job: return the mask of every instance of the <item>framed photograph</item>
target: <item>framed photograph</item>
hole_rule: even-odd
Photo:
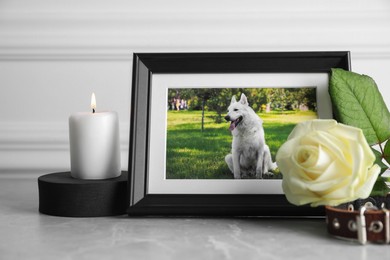
[[[278,170],[274,155],[297,123],[317,118],[333,118],[332,106],[328,92],[330,68],[350,69],[350,52],[278,52],[274,53],[150,53],[134,54],[133,67],[129,164],[129,202],[128,215],[133,216],[158,215],[227,216],[324,216],[324,208],[298,207],[288,203],[281,187],[283,173]]]

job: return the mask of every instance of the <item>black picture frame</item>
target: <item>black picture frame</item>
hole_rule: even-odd
[[[308,206],[296,206],[289,204],[284,195],[244,194],[148,194],[148,167],[150,108],[150,98],[151,84],[153,75],[171,73],[177,74],[184,73],[194,74],[199,73],[330,73],[331,68],[341,68],[347,70],[351,70],[350,59],[350,53],[346,50],[336,52],[267,52],[245,53],[134,53],[133,58],[130,140],[129,151],[129,177],[128,184],[129,198],[128,216],[135,216],[267,216],[322,216],[326,213],[323,207],[312,208]]]

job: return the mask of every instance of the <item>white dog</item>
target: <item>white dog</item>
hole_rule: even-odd
[[[246,97],[243,93],[238,103],[233,95],[230,105],[228,109],[228,113],[225,117],[226,120],[231,122],[229,130],[231,131],[233,136],[232,147],[232,152],[225,157],[225,160],[235,179],[247,178],[249,177],[262,178],[263,174],[275,169],[276,165],[272,160],[269,148],[265,143],[264,130],[262,125],[263,121],[254,111],[249,105]]]

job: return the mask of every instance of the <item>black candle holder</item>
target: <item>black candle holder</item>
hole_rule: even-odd
[[[122,171],[120,177],[101,180],[85,180],[73,178],[69,172],[61,172],[44,175],[38,178],[39,198],[39,211],[44,214],[66,217],[91,217],[112,216],[125,214],[128,206],[127,186],[128,172]]]

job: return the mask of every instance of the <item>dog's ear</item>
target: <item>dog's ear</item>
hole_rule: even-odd
[[[233,95],[231,100],[231,104],[236,103],[237,102],[235,96],[236,95]]]
[[[249,105],[247,98],[244,93],[242,93],[240,101],[241,104],[245,105]]]

